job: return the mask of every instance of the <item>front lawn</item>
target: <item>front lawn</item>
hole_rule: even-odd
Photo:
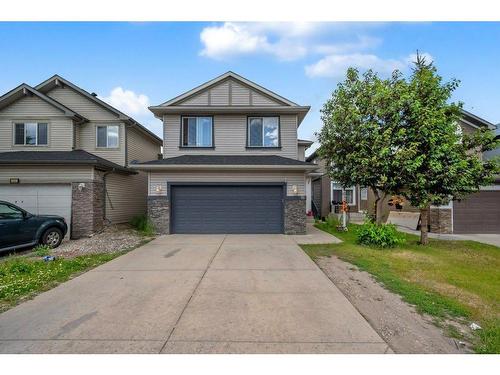
[[[124,253],[125,252],[115,252],[113,253],[94,254],[69,258],[59,258],[53,261],[44,262],[39,256],[11,256],[0,260],[0,312],[1,312],[23,301],[32,297],[41,292],[52,288],[58,284],[67,280],[74,276],[106,262]]]
[[[435,316],[437,321],[445,322],[445,318],[462,319],[479,324],[483,328],[477,331],[475,350],[481,353],[500,353],[500,248],[472,241],[450,241],[431,239],[428,246],[418,245],[418,236],[405,234],[406,243],[395,248],[383,250],[356,244],[356,224],[350,224],[348,232],[338,232],[333,225],[323,222],[315,224],[318,228],[333,234],[344,241],[340,244],[318,245],[301,245],[311,258],[335,255],[345,261],[349,262],[370,273],[388,289],[402,296],[404,300],[416,306],[418,311]]]

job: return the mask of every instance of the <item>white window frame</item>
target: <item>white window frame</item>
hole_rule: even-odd
[[[49,143],[49,121],[13,121],[13,146],[39,147],[48,147]],[[28,124],[32,124],[36,125],[35,140],[35,144],[26,144],[26,133]],[[38,144],[38,130],[39,124],[47,124],[47,143],[43,144]],[[24,129],[23,142],[22,144],[16,143],[16,128],[18,124],[24,125]]]
[[[96,143],[96,148],[101,149],[119,149],[120,147],[120,125],[116,124],[104,124],[100,125],[96,125],[95,130]],[[118,131],[117,133],[118,135],[117,145],[115,146],[109,146],[109,141],[108,128],[110,127],[116,127]],[[106,146],[99,146],[98,143],[98,129],[103,127],[106,128]]]
[[[280,148],[281,144],[280,117],[278,116],[249,116],[247,119],[247,147],[250,148]],[[275,146],[267,146],[265,145],[264,118],[273,118],[277,119],[278,135],[278,144]],[[260,146],[251,145],[250,143],[251,139],[250,134],[250,124],[252,119],[261,119],[262,135],[262,145]]]
[[[356,190],[355,186],[350,186],[352,187],[344,187],[344,190],[352,190],[352,203],[348,203],[349,206],[355,206],[356,204]],[[341,185],[333,180],[331,183],[330,200],[330,202],[333,201],[333,191],[335,190],[339,190],[338,188],[334,189],[334,184],[337,185]]]
[[[214,120],[213,116],[181,116],[181,129],[180,148],[214,148]],[[203,118],[210,119],[211,129],[210,145],[198,145],[198,126],[200,125],[199,120]],[[183,145],[184,135],[184,119],[192,119],[196,119],[196,145]]]

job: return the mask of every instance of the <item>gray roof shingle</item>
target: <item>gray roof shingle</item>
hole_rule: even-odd
[[[184,155],[176,157],[156,160],[136,164],[141,165],[147,164],[148,165],[262,165],[291,166],[295,165],[300,166],[314,166],[314,164],[280,156],[274,155]]]
[[[71,151],[22,151],[6,152],[0,153],[0,165],[13,164],[43,164],[47,165],[54,164],[66,164],[93,165],[107,169],[114,169],[121,172],[133,174],[137,172],[107,160],[83,150],[75,150]]]

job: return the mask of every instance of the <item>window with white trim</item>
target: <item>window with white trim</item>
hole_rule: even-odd
[[[333,182],[331,184],[331,201],[335,204],[341,204],[342,202],[342,187],[339,183]],[[355,205],[356,203],[355,191],[355,187],[353,186],[351,187],[345,187],[346,201],[348,205]]]
[[[119,148],[119,125],[100,125],[96,127],[96,146],[100,148]]]
[[[182,140],[181,147],[213,147],[213,126],[212,117],[184,116],[182,117],[181,140]]]
[[[44,122],[26,122],[24,123],[14,123],[14,145],[33,146],[48,146],[48,123]]]
[[[279,139],[279,117],[249,117],[247,127],[248,127],[247,144],[248,147],[279,147],[280,144]]]

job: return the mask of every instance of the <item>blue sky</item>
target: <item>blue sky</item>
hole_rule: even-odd
[[[353,65],[363,70],[370,67],[384,75],[396,67],[407,73],[413,54],[418,50],[432,58],[444,79],[457,78],[462,82],[453,99],[464,101],[464,108],[496,124],[500,122],[500,75],[498,65],[500,61],[500,23],[221,23],[0,23],[0,90],[2,94],[23,82],[34,85],[57,73],[81,87],[98,95],[137,119],[156,133],[161,134],[161,121],[154,119],[145,107],[159,104],[227,71],[231,70],[302,105],[311,105],[311,111],[299,129],[300,138],[311,139],[320,126],[319,110],[343,76],[347,66]]]

